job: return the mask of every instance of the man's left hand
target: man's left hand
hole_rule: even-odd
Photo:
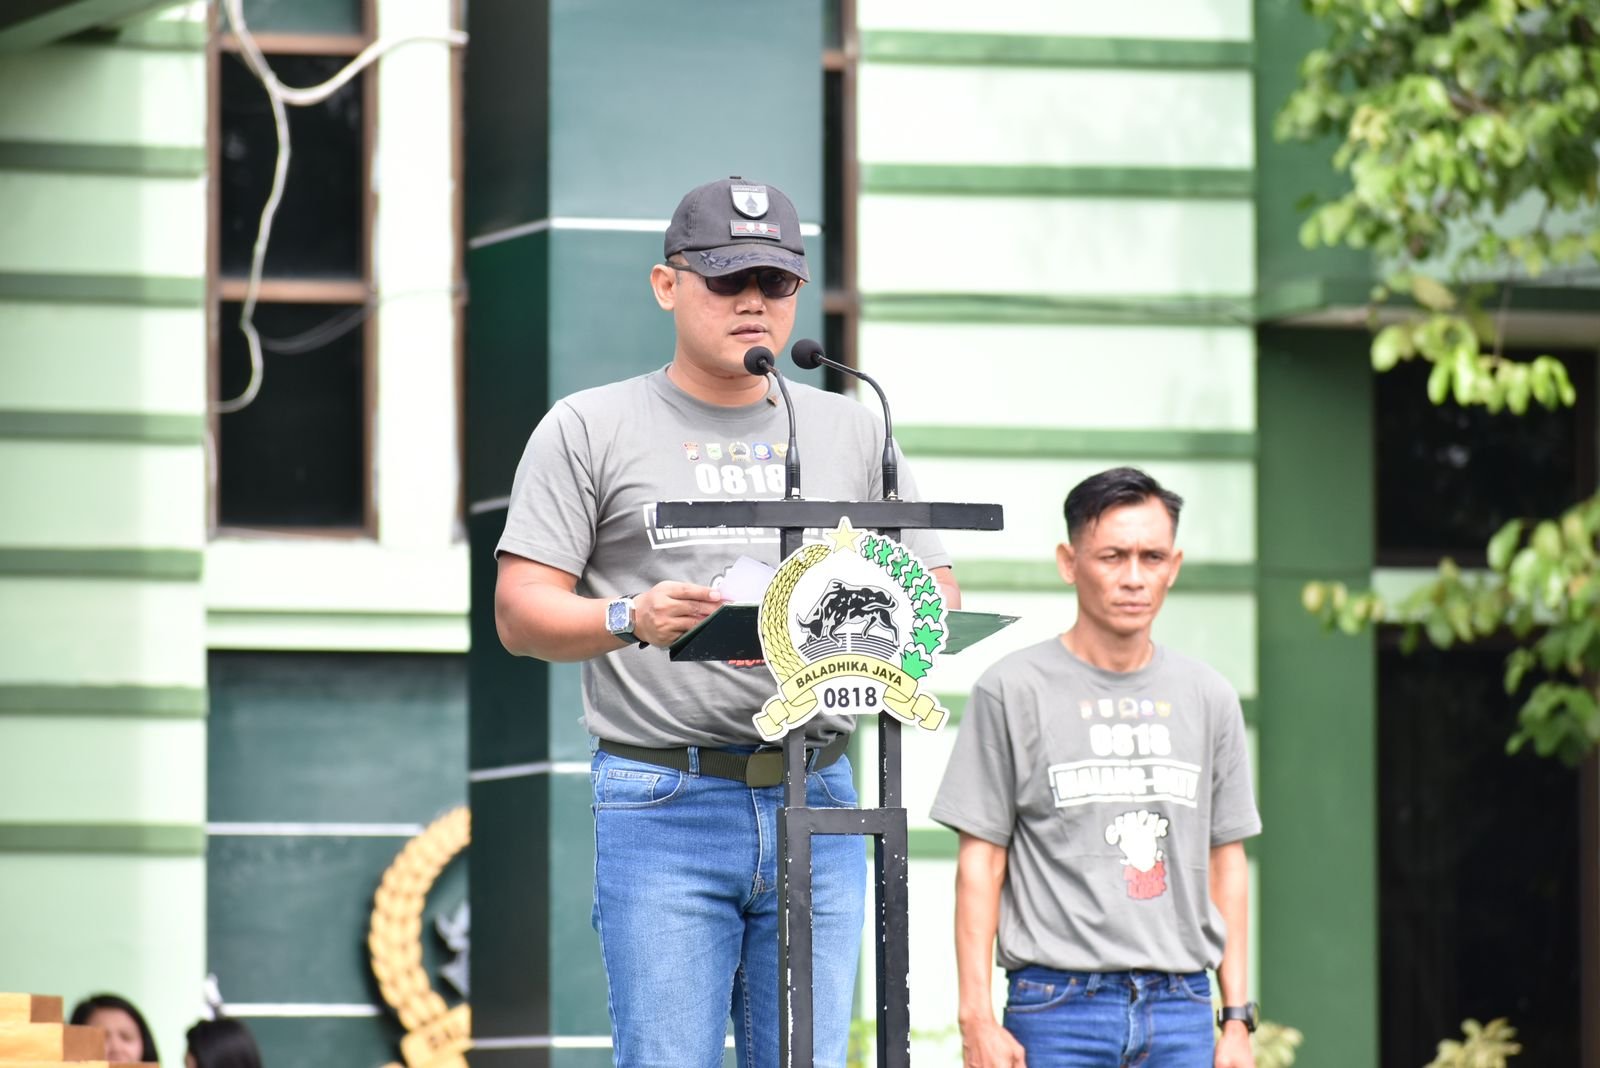
[[[1254,1068],[1255,1064],[1250,1034],[1242,1021],[1228,1021],[1223,1027],[1216,1046],[1214,1062],[1216,1068]]]

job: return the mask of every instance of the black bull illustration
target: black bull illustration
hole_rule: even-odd
[[[898,629],[892,620],[893,600],[885,590],[869,586],[854,586],[834,578],[806,616],[797,618],[797,623],[815,638],[837,638],[841,632],[863,636],[876,627],[892,639],[898,641]]]

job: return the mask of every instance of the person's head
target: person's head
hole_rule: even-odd
[[[1122,467],[1098,473],[1075,486],[1066,497],[1064,508],[1068,537],[1057,549],[1058,566],[1063,579],[1077,588],[1079,622],[1112,637],[1131,638],[1149,630],[1181,568],[1182,552],[1174,546],[1182,499],[1136,468]]]
[[[262,1068],[262,1059],[252,1034],[242,1021],[230,1018],[220,1018],[213,1020],[201,1020],[187,1031],[186,1068]]]
[[[102,993],[84,999],[74,1007],[69,1020],[70,1024],[100,1027],[105,1031],[107,1060],[112,1063],[158,1062],[159,1058],[154,1039],[146,1021],[140,1012],[131,1002],[114,994]]]
[[[810,279],[797,211],[788,197],[775,187],[733,176],[698,186],[682,197],[668,227],[663,244],[663,262],[651,270],[651,286],[659,306],[674,315],[676,334],[675,362],[686,361],[695,372],[720,377],[745,377],[744,354],[751,346],[766,346],[778,357],[792,330],[799,286]]]

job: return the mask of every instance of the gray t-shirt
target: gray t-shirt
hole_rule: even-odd
[[[700,401],[673,385],[664,370],[574,394],[557,403],[534,430],[515,476],[505,530],[495,552],[509,552],[577,575],[579,595],[609,598],[637,594],[666,579],[710,586],[741,554],[778,565],[778,532],[762,528],[656,529],[653,506],[660,500],[776,499],[783,495],[788,420],[775,386],[765,401],[730,408]],[[583,663],[585,727],[597,738],[642,746],[760,744],[752,719],[777,688],[766,667],[670,661],[666,649],[630,645]],[[819,500],[878,500],[881,496],[882,427],[864,406],[848,398],[792,382],[804,497]],[[930,569],[951,563],[935,534],[908,530],[903,538]],[[817,715],[805,728],[809,738],[829,739],[854,727],[851,717]],[[914,500],[916,485],[902,464],[900,495]]]
[[[975,685],[931,814],[942,824],[1008,849],[1007,875],[1001,893],[997,960],[1006,970],[1034,964],[1061,970],[1191,972],[1218,965],[1224,946],[1224,923],[1209,898],[1209,849],[1260,833],[1238,695],[1213,668],[1158,645],[1149,664],[1131,673],[1110,672],[1085,663],[1054,638],[1010,654],[986,671]]]

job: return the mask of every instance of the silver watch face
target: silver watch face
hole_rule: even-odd
[[[608,603],[607,607],[606,624],[608,631],[614,634],[619,634],[630,630],[631,603],[626,599],[618,599]]]

